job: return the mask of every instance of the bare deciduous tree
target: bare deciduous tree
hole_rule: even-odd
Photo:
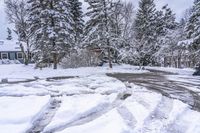
[[[11,24],[14,24],[14,30],[18,37],[19,43],[20,41],[20,46],[24,56],[24,64],[27,65],[28,65],[29,62],[31,57],[31,43],[30,45],[31,32],[29,30],[29,25],[27,21],[28,15],[27,7],[27,3],[26,0],[5,0],[6,8],[6,12],[8,20]]]

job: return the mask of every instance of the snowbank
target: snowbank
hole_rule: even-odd
[[[32,126],[32,122],[37,115],[39,114],[43,107],[47,105],[49,101],[50,97],[48,96],[39,97],[37,96],[29,96],[25,97],[0,97],[0,131],[3,133],[20,133],[24,132],[29,128]]]

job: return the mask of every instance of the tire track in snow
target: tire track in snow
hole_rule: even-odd
[[[46,107],[46,108],[37,119],[33,121],[33,126],[27,131],[25,132],[28,133],[41,133],[44,129],[51,121],[55,114],[57,110],[60,106],[61,102],[59,99],[60,95],[51,95],[50,103],[48,107]]]
[[[58,131],[62,131],[63,130],[71,127],[78,126],[89,123],[90,122],[98,118],[99,118],[108,112],[115,108],[119,107],[122,103],[124,99],[123,98],[122,99],[123,95],[119,94],[115,100],[111,103],[102,103],[97,105],[96,107],[92,108],[88,111],[81,114],[81,115],[74,119],[66,123],[61,124],[58,126],[43,132],[44,133],[53,133]]]
[[[166,125],[165,126],[162,130],[163,133],[185,133],[186,129],[187,131],[188,125],[181,125],[180,122],[183,115],[187,112],[188,108],[186,108],[180,112],[172,122]]]
[[[128,108],[124,106],[121,106],[117,108],[118,113],[119,113],[128,127],[132,130],[134,129],[137,122],[137,121],[133,115],[129,110]]]
[[[169,115],[169,112],[171,112],[173,107],[173,101],[170,99],[164,96],[163,96],[160,102],[156,107],[154,111],[149,115],[150,116],[145,119],[147,120],[144,120],[144,123],[142,128],[140,128],[138,132],[143,133],[148,133],[146,132],[151,133],[160,132],[160,131],[164,126],[164,124],[163,124],[166,119],[168,119]]]

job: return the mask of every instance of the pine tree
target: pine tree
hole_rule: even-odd
[[[115,2],[108,0],[85,0],[89,5],[88,9],[89,11],[85,14],[90,18],[88,22],[87,20],[85,31],[86,38],[85,39],[85,43],[91,46],[91,44],[94,48],[95,46],[99,47],[106,55],[107,53],[107,58],[109,63],[109,67],[112,68],[112,59],[111,54],[114,42],[116,41],[116,35],[114,31],[113,30],[113,24],[112,17],[111,17],[113,13],[112,9],[114,8]]]
[[[200,53],[200,0],[195,0],[194,3],[193,8],[191,10],[191,17],[190,15],[189,20],[186,25],[186,32],[187,36],[190,41],[187,42],[189,42],[188,46],[189,45],[190,52],[192,53],[194,58],[191,60],[196,60],[195,63],[196,63],[200,62],[199,59],[200,61],[200,55],[199,57]]]
[[[29,8],[27,9],[29,14],[28,18],[28,22],[30,26],[29,32],[30,31],[32,31],[33,36],[32,37],[32,42],[31,42],[33,46],[34,52],[34,57],[33,57],[36,63],[38,63],[42,62],[47,59],[47,56],[49,59],[50,55],[46,46],[45,48],[45,41],[44,36],[45,38],[45,33],[41,31],[42,26],[42,22],[41,18],[42,16],[41,14],[45,8],[44,1],[38,0],[29,0],[27,1]]]
[[[83,18],[82,3],[78,1],[80,0],[67,0],[69,1],[70,11],[71,16],[72,20],[72,25],[71,23],[72,28],[74,43],[77,45],[79,45],[80,42],[82,37],[83,37],[84,22]]]
[[[164,13],[163,19],[164,23],[164,28],[166,35],[168,31],[169,30],[174,30],[175,29],[177,25],[176,20],[175,13],[171,12],[173,11],[167,6],[169,5],[165,5],[165,7],[164,5],[162,9]]]
[[[39,51],[40,57],[45,58],[50,58],[50,56],[52,56],[54,64],[54,69],[57,69],[57,65],[59,61],[59,59],[63,54],[67,53],[72,46],[71,47],[72,41],[71,43],[72,38],[71,33],[72,32],[71,25],[71,16],[69,10],[70,6],[68,1],[58,0],[42,0],[44,1],[38,0],[29,0],[30,7],[30,19],[29,19],[31,26],[32,30],[34,30],[36,45],[36,49]]]
[[[7,28],[8,35],[7,40],[12,40],[12,32],[10,28]]]
[[[195,0],[194,3],[194,5],[192,9],[191,10],[191,14],[189,18],[189,20],[186,27],[186,31],[188,36],[188,38],[197,38],[195,37],[199,36],[199,31],[200,33],[199,28],[200,19],[199,21],[200,15],[200,0]]]
[[[157,10],[156,25],[157,40],[156,47],[156,51],[154,55],[154,57],[158,65],[162,65],[163,61],[162,63],[163,58],[164,58],[169,55],[169,51],[170,53],[171,51],[172,46],[174,48],[177,44],[178,39],[175,37],[177,37],[176,33],[177,35],[176,29],[177,31],[177,24],[175,20],[176,19],[175,15],[172,11],[168,6],[169,5],[164,5],[166,6],[163,6],[162,10],[158,11]]]
[[[152,56],[155,52],[154,50],[154,46],[156,42],[156,29],[155,25],[156,15],[156,10],[154,2],[154,0],[141,0],[139,3],[139,8],[136,15],[135,26],[134,24],[135,30],[135,36],[137,43],[137,51],[140,59],[140,65],[147,65],[150,63],[152,63]]]

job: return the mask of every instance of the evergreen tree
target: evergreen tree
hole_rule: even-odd
[[[82,7],[82,3],[78,1],[80,0],[68,0],[69,2],[70,8],[70,12],[72,20],[72,25],[71,23],[72,29],[74,42],[77,46],[77,42],[79,44],[81,40],[81,39],[83,36],[84,23],[83,16]]]
[[[192,53],[194,58],[191,60],[195,60],[195,64],[196,63],[200,62],[199,59],[200,61],[200,55],[199,57],[200,53],[200,0],[195,0],[194,3],[193,8],[191,10],[191,14],[189,18],[189,22],[188,20],[185,30],[186,28],[186,33],[189,40],[190,40],[188,45],[189,45],[190,52]]]
[[[28,18],[28,22],[30,26],[30,27],[29,31],[32,31],[33,35],[32,38],[32,42],[31,42],[33,46],[34,52],[34,59],[36,63],[39,63],[44,61],[48,58],[50,58],[50,53],[48,52],[48,48],[46,47],[45,40],[44,38],[46,33],[45,33],[41,31],[42,25],[42,21],[41,16],[42,18],[42,12],[43,12],[45,8],[44,1],[42,0],[27,0],[29,8],[27,9],[29,14]]]
[[[154,2],[154,0],[141,0],[139,3],[139,8],[136,15],[135,26],[134,24],[135,30],[135,36],[137,43],[137,51],[139,56],[140,64],[141,65],[147,65],[150,63],[152,63],[152,56],[155,52],[154,50],[154,46],[156,42],[156,28],[155,24],[156,20],[156,10]]]
[[[168,30],[172,30],[176,28],[177,24],[175,20],[176,20],[175,13],[173,13],[173,11],[167,6],[169,5],[165,5],[165,7],[164,5],[162,9],[164,13],[163,21],[164,20],[165,33],[167,33]]]
[[[36,43],[36,49],[38,52],[39,56],[43,58],[42,60],[50,58],[50,56],[52,56],[54,64],[54,69],[57,69],[57,63],[59,62],[59,58],[64,54],[68,52],[71,47],[72,41],[71,43],[72,38],[71,33],[72,32],[71,25],[71,17],[69,9],[70,8],[69,3],[68,1],[58,0],[42,0],[44,1],[38,0],[30,0],[27,2],[31,5],[29,10],[30,14],[29,20],[31,27],[32,30],[34,31],[35,37],[34,39]]]
[[[164,58],[170,54],[168,53],[172,51],[170,50],[176,46],[178,42],[177,35],[177,24],[175,21],[175,15],[172,11],[168,6],[169,5],[164,5],[161,11],[157,11],[156,24],[157,41],[156,46],[156,52],[154,55],[155,60],[158,65],[162,65],[163,61],[162,63],[163,58]]]
[[[200,15],[200,0],[195,0],[194,3],[193,8],[191,10],[191,16],[190,14],[189,20],[186,27],[186,33],[187,31],[188,38],[197,38],[195,37],[199,36],[199,29],[200,19],[199,21]]]
[[[113,5],[117,4],[111,0],[85,0],[89,5],[88,9],[89,11],[85,14],[90,18],[88,22],[87,20],[85,31],[86,38],[85,39],[85,43],[91,46],[95,47],[95,46],[100,48],[107,56],[108,61],[109,63],[109,67],[112,68],[112,60],[111,53],[113,49],[114,43],[116,40],[116,35],[114,31],[113,30],[113,20],[111,16],[113,15],[113,10],[112,10],[115,6]]]
[[[7,28],[7,31],[8,35],[7,40],[12,40],[12,32],[10,28]]]

